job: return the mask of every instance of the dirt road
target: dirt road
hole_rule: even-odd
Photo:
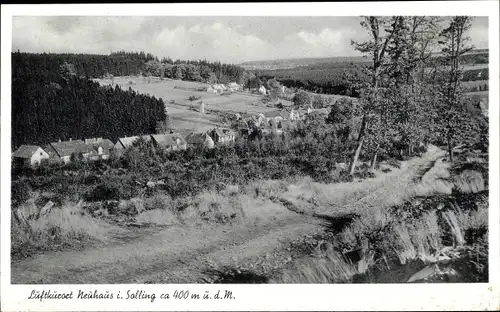
[[[319,218],[313,214],[304,214],[291,211],[284,207],[287,213],[280,214],[280,218],[258,223],[247,222],[223,225],[205,225],[197,227],[173,226],[154,233],[145,234],[136,239],[104,247],[80,251],[70,251],[49,253],[12,263],[11,280],[13,284],[99,284],[122,283],[200,283],[210,279],[209,270],[213,264],[220,267],[234,265],[238,263],[265,261],[275,255],[280,255],[278,261],[291,261],[286,249],[289,243],[310,233],[321,230],[329,225],[325,218]],[[387,187],[397,181],[399,191],[411,187],[415,177],[422,173],[422,169],[443,155],[443,151],[432,147],[422,158],[416,158],[404,163],[401,168],[373,179],[359,182],[351,190],[352,194],[343,193],[342,197],[350,201],[342,204],[364,203],[391,204],[382,195],[387,192]],[[333,216],[337,216],[333,207],[321,209],[322,215],[327,215],[331,210]],[[366,192],[359,191],[366,187]]]

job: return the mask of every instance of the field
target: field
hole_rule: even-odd
[[[267,106],[261,102],[261,96],[251,94],[247,92],[234,92],[229,95],[208,94],[205,90],[208,85],[203,83],[175,80],[162,80],[156,79],[152,80],[148,84],[148,78],[144,77],[114,77],[114,84],[119,85],[124,89],[131,88],[141,93],[151,95],[162,99],[166,104],[166,108],[171,120],[171,127],[182,132],[190,130],[198,130],[203,131],[211,129],[217,125],[221,125],[221,121],[219,117],[219,113],[263,113],[275,110],[275,108]],[[206,114],[202,114],[197,111],[200,105],[187,99],[192,96],[200,97],[205,104]],[[111,84],[111,79],[96,79],[100,84],[105,85]],[[282,103],[287,101],[281,100]]]

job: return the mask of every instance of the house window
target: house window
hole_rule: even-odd
[[[40,152],[40,156],[43,156],[43,154],[44,153]]]

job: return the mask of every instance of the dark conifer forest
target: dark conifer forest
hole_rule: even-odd
[[[129,72],[139,70],[142,62],[150,56],[142,54],[128,54],[126,61],[92,55],[50,54],[35,54],[13,53],[12,65],[12,144],[14,149],[23,144],[44,144],[58,140],[77,139],[92,137],[104,137],[115,141],[120,136],[154,133],[157,121],[164,121],[168,118],[163,100],[140,94],[130,90],[123,90],[119,88],[104,87],[86,78],[98,76],[109,71],[117,73],[121,71]],[[110,65],[114,62],[115,66]]]

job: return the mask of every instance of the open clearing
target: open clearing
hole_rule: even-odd
[[[263,113],[275,110],[275,108],[266,106],[261,100],[261,96],[252,94],[245,92],[234,92],[229,95],[210,94],[205,91],[200,91],[200,89],[206,90],[208,84],[187,81],[175,80],[161,80],[157,79],[153,80],[149,84],[147,77],[114,77],[114,84],[119,85],[124,89],[132,88],[138,92],[154,96],[158,98],[162,98],[166,105],[167,111],[170,117],[171,127],[180,131],[187,130],[208,130],[221,124],[216,114],[217,112],[259,113]],[[191,106],[198,111],[199,105],[194,102],[193,104],[187,99],[191,96],[200,97],[205,104],[205,109],[208,113],[212,112],[212,114],[201,114],[197,111],[190,109]],[[96,79],[96,81],[103,85],[107,85],[111,84],[111,79]]]
[[[233,266],[237,263],[257,263],[257,270],[265,270],[265,266],[271,262],[283,269],[298,256],[287,248],[292,241],[300,239],[307,234],[322,231],[344,216],[350,206],[355,205],[367,210],[371,205],[390,206],[408,197],[415,185],[414,179],[423,168],[428,168],[445,153],[440,149],[432,148],[424,156],[404,162],[400,168],[385,174],[379,174],[375,178],[349,183],[314,185],[322,191],[320,200],[325,200],[318,211],[303,200],[307,186],[298,186],[289,186],[287,192],[279,194],[285,201],[298,203],[302,211],[292,211],[282,203],[261,199],[266,205],[255,205],[258,199],[252,199],[253,216],[248,216],[241,222],[230,224],[205,224],[198,226],[187,226],[177,225],[165,228],[152,233],[143,229],[135,229],[134,238],[91,249],[80,251],[51,252],[12,263],[12,283],[17,284],[41,283],[45,284],[110,283],[196,283],[213,281],[214,277],[212,271],[214,267]]]

